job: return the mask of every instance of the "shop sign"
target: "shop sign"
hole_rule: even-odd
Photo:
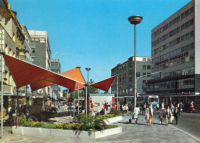
[[[158,62],[154,64],[155,66],[166,63],[167,62],[177,59],[181,58],[188,55],[188,50],[187,52],[177,55],[168,59],[166,59],[162,61]]]

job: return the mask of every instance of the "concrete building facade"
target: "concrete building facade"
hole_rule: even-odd
[[[198,98],[200,91],[200,84],[199,80],[200,76],[200,55],[200,49],[199,47],[200,43],[198,39],[200,36],[200,20],[199,16],[200,6],[200,0],[193,0],[187,4],[153,29],[152,28],[151,34],[152,54],[151,52],[152,60],[152,72],[162,71],[162,73],[151,77],[153,78],[147,83],[147,94],[156,94],[162,97],[161,100],[166,102],[166,104],[170,104],[171,100],[178,102],[182,101],[195,100],[199,100]],[[169,99],[165,97],[173,97]]]
[[[30,47],[32,51],[31,56],[32,63],[45,69],[50,70],[51,70],[51,52],[50,45],[48,37],[48,35],[47,31],[40,31],[28,30],[29,34],[31,38]],[[34,95],[39,96],[50,96],[50,95],[52,92],[51,86],[50,86],[43,88],[42,94],[38,94],[38,92],[36,91],[34,91]]]
[[[51,71],[58,73],[60,73],[61,69],[61,67],[59,59],[51,59]],[[54,84],[55,85],[51,85],[53,95],[55,95],[54,98],[56,95],[56,98],[61,97],[61,94],[60,85]]]
[[[125,102],[123,103],[129,102],[133,103],[134,91],[134,57],[130,57],[128,60],[121,64],[119,64],[111,70],[111,76],[119,75],[118,76],[118,95],[121,99],[120,102]],[[137,94],[146,94],[146,83],[151,77],[150,78],[151,70],[151,58],[149,57],[136,57],[136,67],[137,85]],[[111,87],[111,93],[117,95],[117,78],[113,83]]]

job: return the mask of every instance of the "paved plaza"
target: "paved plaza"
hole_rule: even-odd
[[[139,119],[138,124],[131,123],[130,125],[128,122],[128,118],[129,120],[130,116],[125,116],[121,122],[115,124],[122,127],[123,130],[122,134],[118,134],[107,137],[101,138],[95,140],[93,139],[83,139],[75,138],[57,137],[37,136],[26,135],[26,136],[14,134],[10,134],[8,133],[9,127],[5,127],[4,130],[4,139],[0,140],[1,143],[54,143],[85,143],[89,142],[94,143],[118,143],[122,142],[125,143],[146,143],[150,142],[155,143],[195,143],[199,142],[199,141],[175,127],[171,125],[168,126],[164,125],[159,125],[157,119],[153,119],[152,124],[151,126],[147,126],[145,121],[144,119],[144,115],[141,115]],[[65,117],[62,117],[62,121],[63,119]]]

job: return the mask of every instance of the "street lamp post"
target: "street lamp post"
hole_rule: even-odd
[[[87,71],[87,78],[86,91],[86,117],[87,115],[87,87],[89,83],[89,71],[92,69],[90,68],[85,68]]]
[[[139,24],[143,18],[144,17],[138,16],[132,16],[128,18],[129,22],[132,24],[134,24],[134,109],[136,106],[136,24]]]

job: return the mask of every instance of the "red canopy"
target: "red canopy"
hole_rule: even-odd
[[[115,80],[116,76],[113,76],[113,77],[106,79],[96,83],[89,85],[97,88],[98,88],[105,91],[108,91],[114,80]]]
[[[79,82],[79,89],[80,88],[84,87],[85,81],[79,68],[76,68],[72,69],[68,71],[61,73],[59,74],[67,78],[69,78]],[[58,80],[57,82],[56,79],[52,78],[48,78],[40,81],[38,81],[32,84],[31,85],[32,90],[36,90],[41,88],[57,83],[55,84],[60,84],[61,86],[62,82]],[[73,90],[76,89],[74,90],[78,89],[78,83],[76,82],[75,81],[75,85],[73,89],[71,88],[69,88]]]
[[[58,84],[65,87],[70,89],[74,89],[75,88],[75,84],[77,81],[66,77],[53,72],[47,70],[40,67],[24,61],[18,59],[4,54],[4,58],[6,62],[6,63],[10,70],[12,74],[14,80],[18,88],[29,84],[34,84],[35,82],[42,81],[41,83],[37,83],[37,86],[41,86],[40,85],[45,83],[48,84],[53,83]],[[36,90],[36,87],[33,88]],[[44,80],[46,81],[43,81]]]

